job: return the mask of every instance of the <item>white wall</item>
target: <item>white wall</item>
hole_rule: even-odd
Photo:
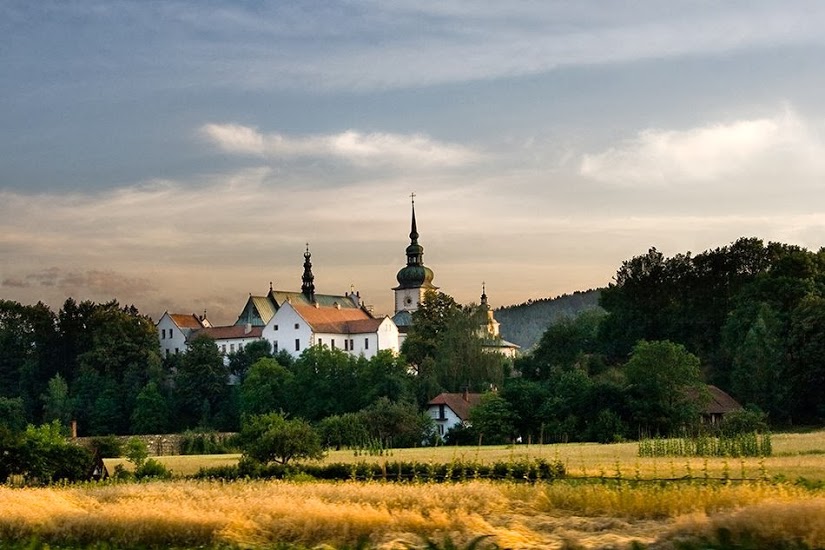
[[[306,349],[314,343],[311,328],[287,301],[281,307],[263,329],[262,337],[270,342],[274,353],[281,351],[286,351],[296,358]],[[297,351],[295,343],[298,339],[299,345]]]
[[[156,326],[158,331],[158,335],[160,346],[161,356],[164,357],[178,353],[186,353],[186,333],[176,325],[167,312],[161,317]]]
[[[441,405],[430,405],[428,408],[428,412],[435,421],[437,426],[437,432],[440,436],[444,437],[451,428],[456,425],[461,424],[461,420],[449,406],[443,404],[444,413],[444,417],[440,418],[440,409]]]

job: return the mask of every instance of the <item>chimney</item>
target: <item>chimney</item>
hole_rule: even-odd
[[[72,419],[71,424],[71,436],[72,440],[77,438],[77,421]]]
[[[465,402],[469,402],[469,393],[468,386],[464,386],[462,397],[462,398]]]

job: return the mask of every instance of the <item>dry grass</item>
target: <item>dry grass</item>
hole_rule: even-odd
[[[814,547],[825,546],[825,497],[786,485],[754,484],[726,486],[691,484],[643,484],[635,488],[627,484],[584,484],[576,482],[532,485],[483,482],[455,484],[307,483],[265,481],[231,483],[176,481],[142,484],[13,489],[0,487],[0,541],[23,540],[36,536],[46,542],[88,544],[104,540],[117,547],[144,545],[205,546],[228,543],[247,548],[267,548],[278,542],[305,545],[354,546],[361,538],[378,548],[405,548],[422,545],[424,539],[441,540],[447,537],[460,546],[481,534],[492,535],[495,543],[508,548],[562,548],[570,540],[588,549],[628,545],[633,539],[647,544],[712,533],[719,526],[757,528],[764,538],[800,535]]]

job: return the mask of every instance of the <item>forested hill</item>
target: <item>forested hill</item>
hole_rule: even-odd
[[[567,294],[554,298],[547,298],[536,300],[530,300],[521,304],[499,308],[495,312],[495,317],[501,324],[501,338],[520,345],[525,352],[536,344],[549,326],[561,319],[572,317],[584,311],[598,308],[600,292],[599,288],[585,291],[577,291],[571,295]]]

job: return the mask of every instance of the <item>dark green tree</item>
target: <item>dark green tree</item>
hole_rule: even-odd
[[[423,300],[413,315],[413,323],[402,346],[401,352],[416,375],[416,396],[421,406],[441,391],[457,392],[466,386],[473,391],[479,391],[502,384],[504,377],[506,361],[501,355],[484,350],[481,329],[485,322],[484,313],[480,307],[470,306],[463,308],[450,296],[436,291],[427,291]]]
[[[789,388],[784,373],[784,352],[781,334],[783,330],[782,322],[775,310],[767,303],[751,302],[746,306],[735,310],[730,316],[725,328],[725,344],[732,356],[731,387],[734,394],[742,403],[755,405],[776,419],[785,420],[787,413],[786,403]]]
[[[294,386],[294,376],[290,371],[283,367],[274,359],[267,357],[262,357],[249,368],[247,375],[240,386],[241,408],[242,414],[249,415],[257,415],[281,411],[287,412],[292,402],[291,394]]]
[[[491,392],[482,395],[481,402],[470,410],[470,420],[473,430],[481,436],[483,442],[487,444],[503,444],[511,442],[514,435],[514,424],[515,416],[512,409],[507,401],[495,393]]]
[[[290,369],[294,377],[290,402],[287,410],[292,412],[295,416],[316,422],[328,416],[358,411],[362,405],[362,396],[366,389],[359,386],[360,374],[358,370],[359,364],[358,360],[340,349],[331,349],[325,346],[312,346],[303,352]]]
[[[707,397],[707,390],[702,380],[699,359],[687,351],[684,346],[667,341],[648,342],[643,340],[634,347],[632,355],[624,368],[627,381],[631,388],[634,420],[641,430],[651,433],[669,434],[678,428],[698,422],[703,399]]]
[[[178,408],[178,416],[181,428],[192,428],[196,427],[212,429],[217,428],[216,418],[229,396],[228,379],[228,372],[214,340],[202,334],[190,342],[187,352],[180,361],[178,370],[174,378],[176,401]]]
[[[156,382],[150,380],[138,395],[135,406],[131,415],[131,433],[138,434],[158,434],[167,433],[170,423],[171,411],[167,396],[161,391]]]
[[[228,354],[229,370],[240,382],[244,380],[251,366],[261,359],[271,357],[272,346],[268,340],[259,340],[250,343],[242,347],[237,352]]]
[[[818,296],[809,296],[793,311],[788,339],[788,375],[790,382],[789,398],[787,404],[793,421],[797,423],[820,423],[825,417],[825,298]]]
[[[240,434],[241,448],[245,456],[264,464],[275,462],[286,465],[290,460],[319,459],[323,457],[323,451],[319,437],[317,433],[308,422],[298,419],[288,419],[278,412],[252,416],[245,419]]]
[[[49,380],[46,391],[40,398],[43,402],[44,414],[44,423],[49,423],[55,420],[64,425],[69,425],[72,419],[72,414],[73,404],[69,394],[69,387],[61,375],[57,374]]]
[[[427,414],[421,412],[415,404],[408,402],[393,402],[383,397],[361,412],[370,436],[380,441],[385,448],[399,447],[410,447],[417,446],[432,436],[435,427],[433,419]]]

